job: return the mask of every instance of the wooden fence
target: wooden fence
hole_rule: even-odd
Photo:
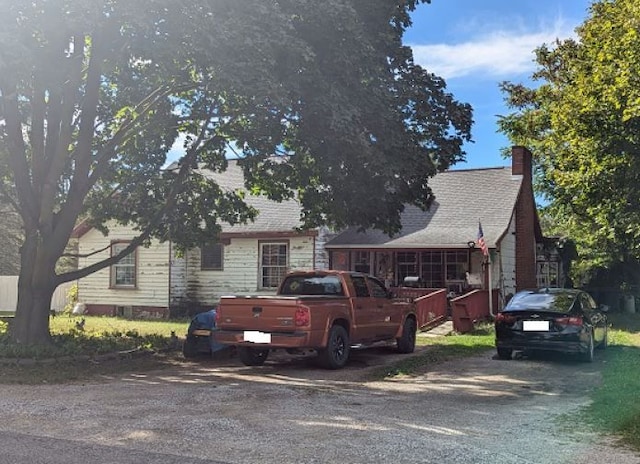
[[[0,311],[5,312],[15,312],[17,304],[18,288],[18,276],[0,276]],[[59,312],[63,311],[67,303],[67,294],[69,290],[74,284],[74,282],[69,282],[59,286],[54,292],[50,309]]]

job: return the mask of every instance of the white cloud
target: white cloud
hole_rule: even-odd
[[[558,38],[563,39],[575,37],[574,26],[559,20],[554,26],[534,32],[511,31],[501,30],[478,36],[465,42],[454,44],[411,44],[415,61],[429,71],[446,79],[465,77],[473,75],[496,78],[507,78],[517,74],[530,73],[535,69],[535,60],[534,50],[544,43],[551,44]]]

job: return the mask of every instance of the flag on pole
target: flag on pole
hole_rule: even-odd
[[[479,222],[479,226],[477,240],[477,246],[479,246],[484,256],[488,256],[489,253],[487,244],[484,238],[482,227],[480,221]]]

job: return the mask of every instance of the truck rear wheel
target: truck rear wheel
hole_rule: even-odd
[[[263,365],[267,358],[269,353],[269,349],[263,349],[248,347],[241,346],[237,348],[238,355],[243,364],[247,366],[259,366]]]
[[[415,351],[417,325],[413,318],[407,318],[404,323],[402,332],[401,337],[396,339],[398,352],[403,353],[411,353]]]
[[[318,359],[320,364],[327,369],[338,369],[344,367],[348,360],[350,353],[350,343],[348,334],[345,328],[339,325],[335,325],[331,327],[328,337],[327,347],[319,352]]]

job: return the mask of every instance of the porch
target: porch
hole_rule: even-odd
[[[418,329],[424,331],[431,329],[451,319],[453,323],[453,330],[459,333],[468,333],[474,330],[474,323],[491,320],[492,316],[489,301],[489,290],[473,290],[454,298],[449,298],[447,289],[403,287],[392,287],[391,290],[395,298],[400,298],[415,302]],[[493,315],[497,312],[499,301],[499,292],[495,288],[492,294]]]

